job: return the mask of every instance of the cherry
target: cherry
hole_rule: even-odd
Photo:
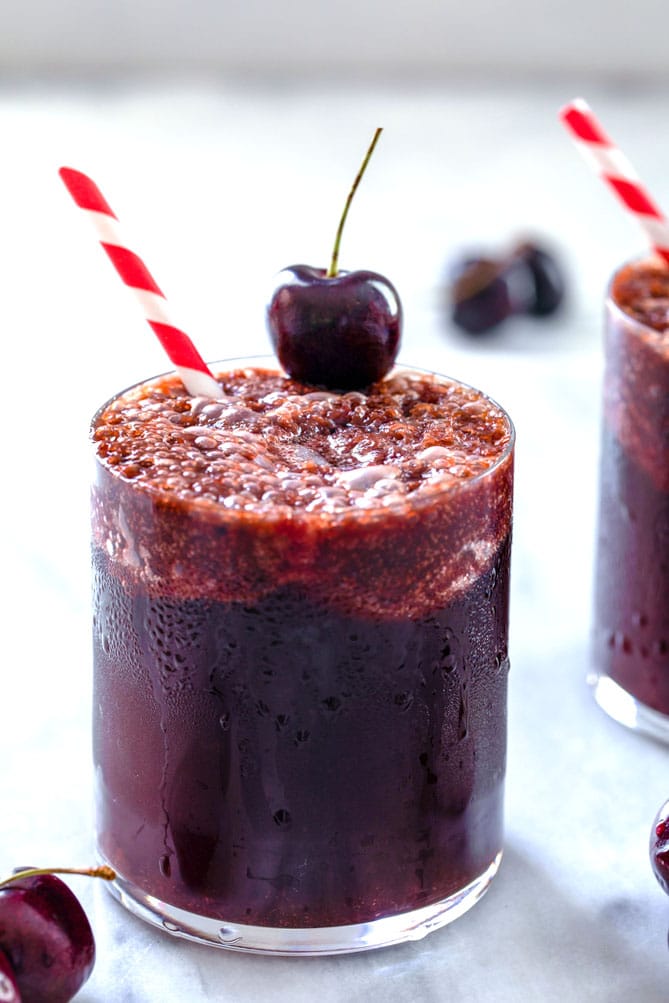
[[[505,276],[501,273],[497,262],[490,259],[469,257],[452,268],[452,319],[457,326],[469,333],[478,334],[492,329],[500,324],[515,311],[510,289]]]
[[[69,888],[55,873],[87,874],[111,880],[115,876],[109,867],[82,870],[70,869],[26,869],[0,883],[0,954],[7,960],[20,995],[16,998],[25,1003],[68,1003],[90,976],[95,961],[95,946],[91,928],[82,906]]]
[[[656,878],[665,893],[669,894],[669,800],[659,810],[651,828],[649,852],[652,868]]]
[[[514,246],[508,254],[498,258],[471,255],[464,258],[451,269],[451,315],[454,323],[469,333],[479,334],[493,329],[514,314],[525,314],[536,317],[548,316],[558,309],[564,297],[565,285],[561,269],[553,256],[544,248],[530,242],[523,242]]]
[[[399,297],[387,279],[372,271],[339,272],[333,279],[324,270],[304,265],[293,265],[279,273],[277,286],[268,310],[268,319],[273,345],[281,364],[289,375],[301,381],[339,390],[361,389],[383,378],[392,366],[399,348],[401,317]]]
[[[402,310],[399,297],[393,285],[382,275],[369,270],[339,271],[338,261],[341,238],[350,205],[382,130],[377,129],[348,196],[336,235],[330,266],[326,269],[295,264],[279,272],[275,289],[267,308],[267,326],[274,349],[284,369],[292,378],[336,390],[362,389],[383,378],[395,362],[401,338]]]
[[[545,249],[530,243],[519,245],[517,253],[530,270],[533,281],[533,292],[532,297],[526,307],[528,313],[535,316],[547,316],[555,312],[562,303],[565,292],[565,284],[562,271],[555,258]]]

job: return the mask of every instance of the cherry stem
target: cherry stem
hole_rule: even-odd
[[[336,235],[330,266],[326,274],[326,278],[334,278],[338,273],[338,261],[340,244],[343,230],[350,206],[354,195],[364,174],[378,140],[382,131],[382,127],[377,128],[358,172],[348,195],[340,221]]]
[[[114,880],[116,875],[113,869],[105,864],[100,866],[91,868],[30,868],[17,872],[11,876],[0,881],[0,888],[22,879],[51,874],[80,875],[94,877],[98,877],[108,881]]]

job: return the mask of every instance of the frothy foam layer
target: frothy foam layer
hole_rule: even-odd
[[[622,267],[615,277],[612,289],[613,299],[623,311],[639,323],[660,334],[669,335],[669,267],[664,263],[655,259],[649,259]],[[663,339],[654,338],[651,334],[651,340],[659,346],[663,346],[665,354],[669,357],[669,336]]]
[[[365,393],[335,394],[303,386],[272,370],[244,369],[220,375],[223,396],[217,401],[189,398],[175,376],[130,389],[101,411],[92,431],[99,463],[93,497],[93,537],[127,588],[156,595],[251,603],[280,589],[305,590],[314,601],[357,615],[399,618],[425,615],[464,593],[493,563],[511,529],[512,427],[504,412],[479,392],[455,382],[418,373],[397,373]]]
[[[100,460],[117,475],[132,481],[138,489],[156,492],[196,504],[221,506],[227,510],[271,512],[281,509],[326,512],[397,505],[414,493],[438,491],[486,472],[507,448],[511,433],[505,413],[476,391],[451,381],[436,381],[427,375],[400,373],[373,387],[369,393],[335,394],[299,384],[274,371],[245,369],[218,376],[223,389],[220,401],[189,397],[176,377],[137,387],[109,405],[99,417],[93,435]]]

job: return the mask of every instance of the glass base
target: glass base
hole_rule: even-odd
[[[133,914],[175,936],[225,949],[258,954],[293,956],[315,956],[350,953],[385,947],[419,939],[460,917],[482,897],[498,870],[502,855],[501,850],[484,873],[458,892],[434,904],[400,915],[381,918],[365,923],[325,928],[275,928],[228,923],[182,910],[163,902],[141,890],[118,874],[115,882],[105,883],[113,896]]]
[[[669,744],[669,716],[653,709],[640,702],[607,675],[594,673],[589,675],[587,681],[592,686],[595,699],[598,704],[612,719],[629,728],[663,742]]]

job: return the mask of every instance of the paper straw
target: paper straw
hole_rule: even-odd
[[[127,246],[117,218],[95,183],[83,173],[63,166],[59,171],[60,176],[77,206],[83,211],[93,225],[102,246],[123,282],[135,295],[144,317],[158,338],[190,395],[217,398],[221,396],[221,389],[189,337],[182,329],[174,324],[165,297],[141,258]]]
[[[560,111],[560,117],[571,133],[576,145],[592,168],[614,192],[643,229],[653,249],[665,262],[669,263],[669,223],[651,197],[628,159],[606,134],[587,103],[579,97],[567,105]]]

